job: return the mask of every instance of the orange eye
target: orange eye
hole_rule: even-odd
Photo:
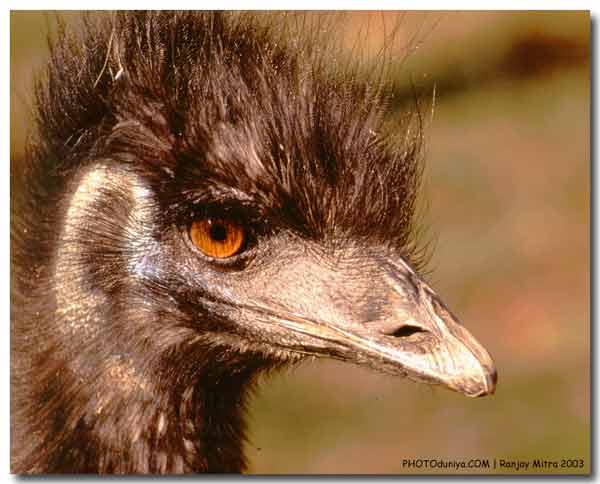
[[[230,257],[236,254],[242,246],[245,239],[245,233],[243,227],[236,223],[229,220],[207,218],[193,222],[190,231],[190,235],[193,242],[202,252],[208,256],[222,259]]]

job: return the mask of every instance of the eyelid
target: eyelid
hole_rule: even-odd
[[[192,219],[206,218],[221,219],[228,219],[244,227],[249,236],[257,236],[267,232],[268,221],[267,217],[263,214],[253,205],[244,205],[238,203],[207,203],[193,208],[191,215]]]

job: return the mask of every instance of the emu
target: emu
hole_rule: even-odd
[[[490,355],[456,319],[418,274],[419,261],[413,216],[421,169],[420,132],[413,131],[398,140],[382,123],[387,100],[382,82],[327,68],[326,57],[309,36],[290,35],[281,22],[260,22],[260,16],[226,13],[122,13],[100,20],[86,19],[83,35],[62,30],[53,44],[45,76],[36,84],[35,127],[24,162],[13,165],[11,235],[11,466],[14,473],[175,473],[244,471],[244,409],[248,392],[260,373],[311,356],[330,357],[475,396],[493,394],[497,377]]]

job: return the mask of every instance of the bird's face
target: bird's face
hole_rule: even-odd
[[[431,384],[438,384],[470,396],[482,396],[495,392],[496,374],[493,362],[486,350],[459,322],[429,285],[413,270],[399,249],[377,237],[352,236],[351,228],[338,236],[332,231],[311,236],[293,225],[294,217],[280,207],[267,212],[252,196],[237,189],[206,196],[215,190],[202,187],[187,202],[175,201],[176,209],[161,211],[152,190],[136,190],[141,201],[136,205],[153,207],[139,212],[150,219],[140,225],[147,228],[158,225],[159,214],[176,212],[150,246],[137,243],[134,250],[138,251],[137,275],[155,282],[158,291],[164,290],[198,333],[234,337],[236,350],[243,353],[261,353],[282,361],[291,360],[307,355],[330,357]],[[176,183],[167,199],[176,201],[186,190]],[[154,240],[149,232],[136,240]]]
[[[417,275],[400,254],[384,245],[349,239],[337,240],[328,239],[308,240],[290,231],[253,232],[251,224],[246,225],[241,219],[218,217],[190,221],[188,230],[181,233],[176,250],[186,253],[186,257],[175,257],[182,264],[174,270],[188,278],[188,298],[197,298],[198,304],[209,310],[253,347],[269,347],[284,358],[297,355],[325,356],[355,363],[422,382],[442,385],[470,396],[482,396],[494,392],[496,381],[494,365],[488,353],[446,307],[435,292]],[[198,324],[201,329],[203,321],[200,317]]]

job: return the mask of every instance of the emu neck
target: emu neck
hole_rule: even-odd
[[[176,383],[170,391],[160,388],[161,384],[146,388],[126,388],[123,381],[127,366],[115,367],[113,372],[105,376],[104,380],[112,378],[112,388],[101,382],[92,382],[76,391],[76,378],[70,378],[70,385],[65,389],[65,379],[50,381],[47,394],[51,399],[41,418],[32,425],[30,436],[46,434],[28,456],[25,472],[114,473],[137,474],[155,473],[159,474],[241,472],[247,467],[243,454],[244,432],[243,412],[246,389],[252,378],[250,374],[227,377],[225,375],[217,382],[206,383],[201,381],[183,390]]]
[[[35,402],[22,410],[23,446],[20,472],[157,473],[240,472],[246,469],[242,449],[244,441],[244,400],[248,388],[262,364],[247,358],[227,358],[226,349],[211,343],[210,337],[180,323],[172,301],[146,292],[147,288],[131,269],[135,264],[126,248],[125,233],[135,241],[147,241],[141,227],[151,227],[153,213],[144,199],[148,192],[137,180],[102,166],[89,168],[75,183],[62,213],[61,231],[46,285],[40,285],[36,308],[29,308],[28,326],[23,337],[33,367],[41,370],[34,375],[25,375],[21,384],[24,402]]]

